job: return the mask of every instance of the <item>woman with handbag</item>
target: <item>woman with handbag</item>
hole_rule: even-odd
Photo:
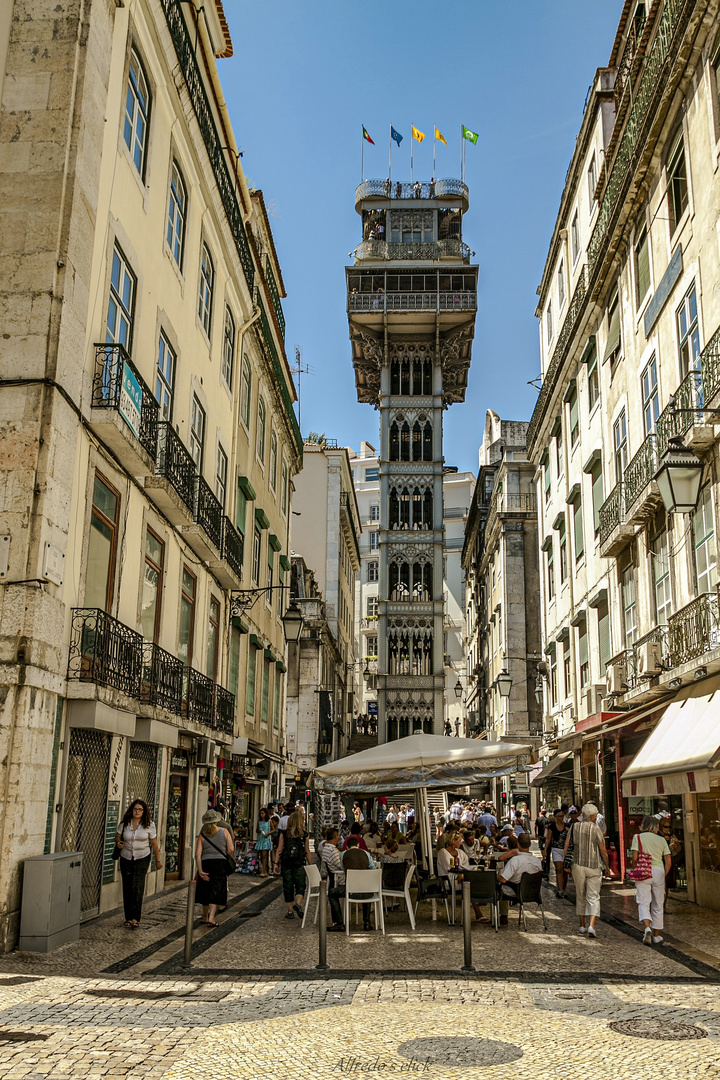
[[[595,921],[600,912],[600,898],[603,870],[608,864],[608,857],[602,831],[597,824],[598,807],[590,802],[582,807],[582,821],[575,821],[569,829],[564,848],[565,859],[569,860],[574,872],[573,877],[576,893],[576,912],[579,918],[579,932],[591,938],[596,938]]]
[[[138,929],[141,915],[146,876],[150,865],[151,848],[156,858],[156,869],[162,868],[155,824],[151,819],[149,808],[143,800],[138,799],[133,801],[126,811],[116,835],[114,857],[119,853],[118,859],[121,871],[125,926],[132,929]]]
[[[220,824],[223,819],[218,812],[209,812],[203,816],[208,819],[203,826],[196,842],[195,856],[198,873],[195,901],[203,906],[203,923],[211,927],[217,926],[215,919],[218,906],[227,906],[227,876],[235,871],[234,844],[229,832]]]
[[[644,816],[641,831],[633,837],[631,848],[632,854],[632,867],[629,876],[636,884],[636,897],[639,919],[644,925],[643,943],[660,945],[664,940],[660,933],[663,926],[663,913],[665,893],[665,879],[671,868],[672,862],[670,849],[665,839],[658,834],[660,822],[654,816]]]

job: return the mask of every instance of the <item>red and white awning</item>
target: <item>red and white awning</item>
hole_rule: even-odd
[[[697,695],[670,702],[660,721],[630,765],[622,775],[622,790],[625,797],[654,797],[710,791],[711,773],[720,760],[720,691],[702,695],[699,686]]]

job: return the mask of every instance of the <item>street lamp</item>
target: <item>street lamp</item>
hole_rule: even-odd
[[[542,705],[543,701],[543,683],[541,675],[538,673],[535,684],[534,693],[535,699],[538,705]]]
[[[506,669],[502,669],[495,681],[495,684],[501,697],[509,697],[512,685],[512,678]]]
[[[463,693],[463,689],[462,684],[459,677],[454,688],[454,692],[457,699],[461,698]]]
[[[295,601],[291,601],[282,619],[283,628],[286,642],[290,643],[298,641],[302,630],[303,622],[303,616]]]
[[[680,436],[674,436],[669,439],[667,447],[661,458],[655,478],[667,513],[693,513],[697,504],[704,471],[704,464],[691,449],[685,446]]]

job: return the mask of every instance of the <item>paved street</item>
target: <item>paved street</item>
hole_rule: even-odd
[[[183,889],[147,901],[141,931],[126,932],[117,913],[84,925],[81,940],[46,957],[13,954],[0,960],[0,1080],[47,1078],[188,1078],[211,1073],[219,1080],[261,1076],[317,1078],[360,1071],[422,1073],[436,1077],[557,1077],[560,1060],[568,1076],[656,1078],[659,1065],[669,1080],[720,1075],[720,952],[717,934],[706,934],[690,946],[680,936],[681,919],[685,938],[703,934],[702,916],[689,905],[668,917],[679,929],[662,949],[643,948],[636,928],[621,916],[629,897],[606,894],[596,943],[577,935],[573,907],[546,889],[548,930],[534,913],[526,935],[518,930],[516,915],[497,934],[487,925],[473,924],[473,976],[462,975],[462,931],[421,908],[415,934],[402,911],[388,914],[386,937],[352,928],[351,936],[328,935],[328,974],[318,977],[316,928],[285,919],[277,882],[237,876],[231,882],[231,903],[217,931],[196,927],[192,969],[182,970],[185,893]]]

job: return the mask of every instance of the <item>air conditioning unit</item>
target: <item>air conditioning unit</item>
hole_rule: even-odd
[[[215,744],[212,740],[204,739],[199,739],[195,744],[195,763],[196,767],[209,767],[214,763],[215,753]]]
[[[658,674],[662,669],[661,661],[662,659],[662,643],[659,641],[645,641],[637,649],[637,676],[648,678]]]
[[[606,671],[606,681],[607,695],[618,695],[624,693],[626,689],[624,677],[624,666],[616,665],[608,667]]]
[[[602,684],[596,684],[587,688],[583,694],[583,701],[585,716],[592,716],[602,711],[602,705],[603,699],[606,695],[606,687]]]

